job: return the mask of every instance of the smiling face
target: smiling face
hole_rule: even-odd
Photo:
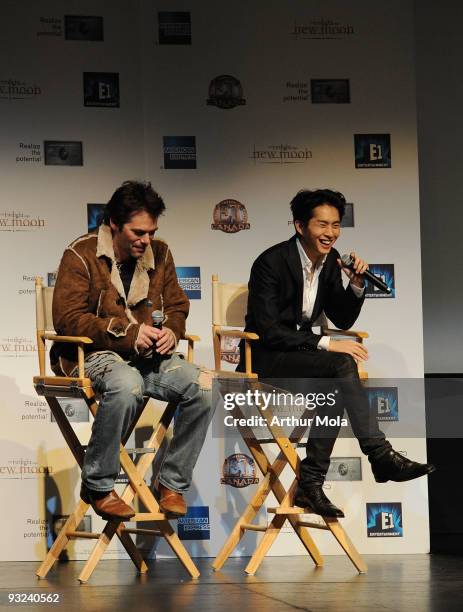
[[[137,259],[142,257],[154,236],[158,226],[157,219],[153,218],[147,211],[143,210],[132,214],[127,223],[124,224],[121,229],[110,219],[110,226],[112,231],[114,252],[118,261],[125,261],[132,257]]]
[[[300,221],[295,221],[295,228],[300,238],[305,251],[313,264],[328,254],[340,234],[341,219],[337,208],[329,204],[323,204],[313,208],[313,215],[306,225]]]

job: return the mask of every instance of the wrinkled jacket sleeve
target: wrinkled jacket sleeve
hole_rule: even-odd
[[[183,290],[179,284],[172,255],[169,248],[166,254],[163,295],[163,303],[165,319],[164,326],[172,330],[175,335],[177,341],[185,335],[185,321],[189,311],[189,301]]]
[[[280,321],[279,297],[281,284],[276,273],[268,260],[261,257],[256,260],[251,270],[249,285],[248,310],[252,311],[260,341],[268,348],[275,350],[290,351],[301,349],[316,350],[321,335],[314,334],[310,329],[296,330],[284,325]]]
[[[91,350],[109,350],[121,353],[129,353],[133,351],[139,328],[139,324],[131,322],[126,316],[99,316],[89,310],[89,295],[91,279],[83,259],[71,249],[67,249],[62,258],[58,271],[53,297],[53,321],[56,332],[61,335],[80,336],[89,337],[93,342]]]

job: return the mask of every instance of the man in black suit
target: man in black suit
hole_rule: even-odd
[[[290,202],[296,234],[290,240],[274,245],[261,254],[253,264],[250,277],[246,330],[259,334],[259,340],[252,344],[253,369],[263,378],[325,379],[325,384],[334,378],[342,393],[343,402],[337,401],[333,407],[320,409],[317,414],[332,417],[342,417],[345,407],[354,433],[358,439],[362,452],[368,456],[375,479],[379,482],[410,480],[434,471],[433,465],[413,462],[394,451],[379,428],[375,417],[370,414],[369,403],[358,376],[357,362],[368,359],[367,349],[357,342],[350,340],[335,340],[313,332],[311,328],[323,312],[340,329],[349,329],[357,319],[364,301],[364,273],[369,265],[352,253],[354,271],[342,267],[339,253],[332,247],[338,238],[345,207],[345,197],[340,193],[324,189],[315,191],[301,190]],[[295,505],[310,507],[317,513],[327,516],[344,516],[341,510],[331,503],[324,493],[322,487],[330,461],[330,457],[340,426],[312,426],[307,445],[307,458],[302,459]],[[341,270],[350,278],[347,287],[343,287]],[[238,369],[243,369],[243,349]]]

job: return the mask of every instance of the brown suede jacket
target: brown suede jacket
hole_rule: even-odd
[[[152,325],[151,313],[155,310],[161,310],[164,315],[163,327],[170,328],[178,342],[185,332],[185,322],[189,309],[189,300],[179,285],[172,256],[167,244],[160,240],[153,240],[143,255],[137,262],[127,299],[116,263],[111,231],[108,225],[101,225],[97,231],[78,238],[65,250],[58,271],[53,298],[53,321],[56,332],[60,335],[89,337],[94,343],[84,346],[87,353],[110,350],[129,360],[137,355],[135,345],[141,323]],[[52,370],[58,375],[69,374],[77,362],[77,349],[72,345],[54,342],[50,356]]]

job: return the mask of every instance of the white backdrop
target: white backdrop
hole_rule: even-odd
[[[0,451],[0,484],[4,498],[14,504],[15,512],[3,510],[10,536],[0,555],[2,560],[37,560],[45,555],[47,521],[72,509],[79,485],[79,473],[43,401],[35,395],[31,380],[37,369],[33,306],[33,277],[55,271],[65,245],[87,230],[87,203],[105,203],[123,179],[149,179],[166,200],[167,211],[160,221],[160,235],[170,244],[177,266],[200,266],[203,297],[192,301],[188,329],[202,337],[195,361],[212,366],[210,276],[217,272],[224,281],[247,282],[251,263],[264,248],[291,236],[289,201],[300,188],[330,187],[342,191],[354,205],[355,228],[345,228],[337,245],[340,252],[355,250],[369,262],[395,265],[396,298],[367,300],[355,328],[369,330],[370,377],[419,379],[423,374],[421,290],[412,9],[412,2],[395,0],[375,6],[365,1],[255,2],[244,7],[209,0],[193,4],[178,0],[173,7],[150,1],[66,2],[6,2],[1,5],[1,41],[7,52],[0,56],[2,143],[0,149],[2,196],[0,211],[0,252],[4,271],[3,314],[0,324],[0,370],[3,429]],[[327,483],[327,494],[346,509],[345,527],[362,553],[408,553],[429,551],[427,488],[425,479],[406,484],[375,484],[366,460],[362,457],[363,481]],[[186,499],[191,506],[209,506],[210,539],[186,542],[195,556],[215,556],[255,486],[239,489],[219,484],[224,457],[245,448],[209,437],[195,471],[194,484]],[[366,503],[402,502],[403,538],[367,538]],[[392,168],[355,169],[354,134],[391,134]],[[120,108],[84,107],[83,72],[119,73]],[[159,44],[157,11],[190,11],[192,44]],[[166,136],[196,136],[196,169],[165,169],[162,139]],[[228,234],[211,228],[215,204],[231,197],[246,206],[250,229]],[[209,81],[220,75],[231,75],[241,82],[245,103],[226,110],[207,104]],[[310,98],[310,79],[350,79],[350,104],[314,104]],[[103,16],[104,41],[65,40],[64,15]],[[83,166],[44,165],[44,140],[81,141],[83,146]],[[303,162],[267,164],[253,158],[253,151],[278,151],[280,146],[311,152]],[[302,554],[298,540],[288,531],[272,547],[271,554]],[[425,460],[424,440],[394,440],[395,447],[418,460]],[[360,456],[356,441],[340,440],[333,455],[344,457]],[[337,546],[324,534],[314,534],[324,553],[339,553]],[[91,545],[80,541],[68,550],[70,558],[82,558]],[[259,536],[248,534],[237,552],[248,555]],[[302,83],[304,100],[285,101],[298,81]],[[81,422],[75,426],[84,440],[91,425]],[[123,557],[115,543],[108,554]],[[161,544],[159,554],[169,553]],[[94,529],[101,523],[93,516]]]

